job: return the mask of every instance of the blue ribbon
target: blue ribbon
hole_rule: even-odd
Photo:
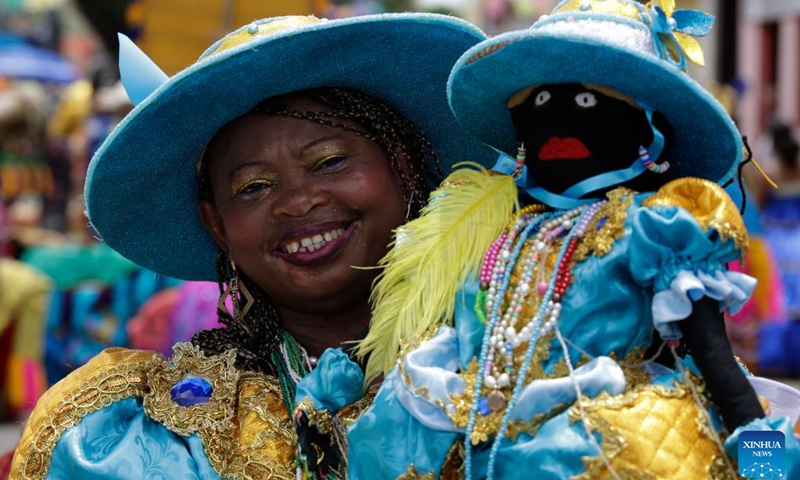
[[[682,47],[673,33],[677,31],[692,36],[704,36],[709,32],[714,21],[714,17],[703,12],[692,10],[675,10],[671,18],[667,17],[666,12],[659,6],[651,6],[647,5],[647,13],[642,13],[641,17],[644,22],[649,25],[654,46],[660,58],[672,62],[682,70],[687,71],[686,57]],[[679,58],[676,62],[670,54],[667,42],[671,44]]]

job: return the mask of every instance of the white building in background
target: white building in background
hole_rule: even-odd
[[[739,109],[740,126],[743,132],[754,132],[758,134],[764,132],[773,113],[781,120],[794,126],[796,134],[800,134],[800,0],[735,0],[738,6],[736,71],[746,87]]]

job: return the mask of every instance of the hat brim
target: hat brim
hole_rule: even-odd
[[[665,174],[665,180],[690,176],[721,182],[730,178],[742,155],[741,138],[731,118],[715,98],[676,66],[650,56],[608,46],[572,36],[538,32],[531,30],[503,34],[472,47],[456,63],[448,83],[449,103],[461,125],[489,145],[513,158],[517,148],[517,136],[507,104],[513,95],[527,87],[551,84],[575,83],[594,84],[609,87],[662,114],[668,119],[675,132],[673,146],[659,160],[668,160],[671,166]]]
[[[445,86],[451,67],[463,52],[486,36],[469,22],[444,15],[407,13],[366,16],[320,22],[295,30],[263,37],[205,58],[169,79],[139,105],[115,129],[91,161],[86,179],[85,200],[90,222],[108,245],[139,265],[165,275],[188,280],[217,280],[215,269],[217,246],[202,225],[197,211],[198,191],[195,179],[195,164],[208,141],[223,125],[252,109],[261,100],[288,92],[317,87],[339,87],[355,89],[375,96],[418,124],[428,136],[446,174],[457,161],[470,160],[489,165],[496,159],[492,151],[460,129],[448,106]]]

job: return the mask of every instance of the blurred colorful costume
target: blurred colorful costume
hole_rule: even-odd
[[[742,272],[755,278],[758,281],[751,298],[743,305],[740,311],[726,316],[729,337],[736,354],[752,373],[760,374],[762,365],[769,372],[776,372],[775,366],[785,362],[786,355],[791,349],[785,348],[782,342],[775,343],[769,340],[777,333],[785,331],[787,319],[784,290],[780,269],[762,224],[761,211],[753,201],[744,201],[744,195],[739,184],[733,182],[726,190],[736,206],[746,204],[742,217],[749,236],[749,248],[745,258],[728,263],[729,270]]]
[[[720,311],[737,311],[755,287],[753,278],[726,269],[726,263],[740,257],[749,244],[737,207],[718,185],[734,175],[742,156],[741,139],[727,112],[681,70],[687,57],[701,61],[699,46],[690,35],[705,35],[713,19],[700,12],[675,10],[672,0],[645,5],[625,0],[565,0],[528,30],[502,34],[468,49],[455,66],[448,85],[451,108],[467,129],[503,154],[493,172],[466,169],[453,173],[433,195],[424,215],[400,228],[374,295],[377,301],[370,332],[360,349],[369,359],[367,379],[387,375],[371,407],[348,429],[350,473],[356,478],[651,479],[736,478],[737,439],[744,430],[782,431],[786,439],[787,478],[800,472],[800,451],[792,430],[796,419],[766,417],[727,345]],[[657,333],[664,339],[676,365],[669,369],[645,356]],[[674,347],[686,343],[694,356],[681,358]],[[737,390],[726,397],[727,380],[735,381]],[[697,347],[699,339],[710,342],[707,352]]]
[[[761,356],[766,366],[776,373],[795,377],[800,376],[800,355],[776,355],[779,351],[790,352],[800,352],[800,247],[800,196],[796,184],[786,189],[769,195],[762,209],[765,234],[765,238],[779,263],[779,270],[783,287],[788,321],[783,325],[773,326],[764,332],[767,343],[762,350]]]

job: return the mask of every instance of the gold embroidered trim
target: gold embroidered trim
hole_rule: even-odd
[[[478,52],[465,61],[465,66],[470,64],[499,50],[512,42],[510,41],[503,41]]]
[[[465,455],[465,444],[463,439],[456,439],[453,443],[445,458],[440,474],[440,480],[459,480],[464,478],[465,467],[464,463]]]
[[[714,455],[709,466],[707,480],[740,480],[732,476],[728,467],[722,455]],[[734,468],[737,468],[736,462],[732,459],[730,459]]]
[[[427,386],[416,387],[411,376],[405,369],[403,360],[405,358],[400,358],[397,363],[397,374],[401,377],[408,388],[412,391],[414,395],[423,398],[439,407],[443,413],[452,419],[452,415],[443,401],[439,399],[431,399],[428,394],[429,390]],[[473,358],[473,363],[477,366],[476,362]]]
[[[424,474],[420,474],[412,463],[404,473],[397,477],[397,480],[435,480],[435,477],[433,471],[428,472]]]
[[[234,365],[235,359],[235,351],[231,350],[220,355],[208,357],[195,345],[188,343],[178,343],[173,347],[174,355],[168,360],[158,354],[150,363],[151,370],[148,379],[151,387],[149,393],[144,397],[143,407],[148,416],[161,423],[170,430],[183,436],[188,436],[203,428],[214,430],[229,430],[233,428],[231,421],[234,414],[234,405],[239,374]],[[209,381],[213,388],[210,399],[205,402],[186,407],[181,406],[171,399],[171,388],[184,379],[191,376],[201,377]]]
[[[336,417],[340,420],[345,428],[355,421],[366,409],[370,407],[381,386],[380,384],[371,385],[363,397],[354,403],[343,408],[336,413]]]
[[[548,412],[542,412],[535,415],[528,421],[517,420],[509,422],[507,436],[512,442],[516,442],[517,438],[520,433],[524,433],[533,438],[544,423],[568,409],[572,405],[564,403],[558,403]]]
[[[295,413],[302,411],[308,416],[309,424],[315,426],[320,434],[331,434],[334,430],[334,423],[329,411],[325,409],[317,409],[313,404],[310,398],[306,397],[297,404],[295,408]]]
[[[732,239],[736,248],[744,255],[749,247],[749,238],[739,211],[735,204],[720,186],[708,180],[697,178],[681,178],[670,182],[659,189],[655,194],[644,201],[642,205],[646,207],[669,206],[681,207],[688,211],[705,231],[712,229],[717,231],[723,241]]]
[[[202,440],[210,462],[221,477],[236,479],[264,479],[295,480],[295,460],[297,439],[293,424],[284,405],[278,380],[274,377],[252,372],[242,372],[239,377],[238,394],[238,406],[236,428],[228,431],[215,431],[211,429],[200,429],[198,434]]]
[[[26,425],[11,467],[10,479],[41,479],[46,477],[49,469],[52,452],[65,430],[75,425],[85,416],[121,399],[143,396],[147,389],[146,369],[155,352],[130,350],[121,348],[111,348],[100,353],[82,367],[76,370],[52,387],[42,396]]]

